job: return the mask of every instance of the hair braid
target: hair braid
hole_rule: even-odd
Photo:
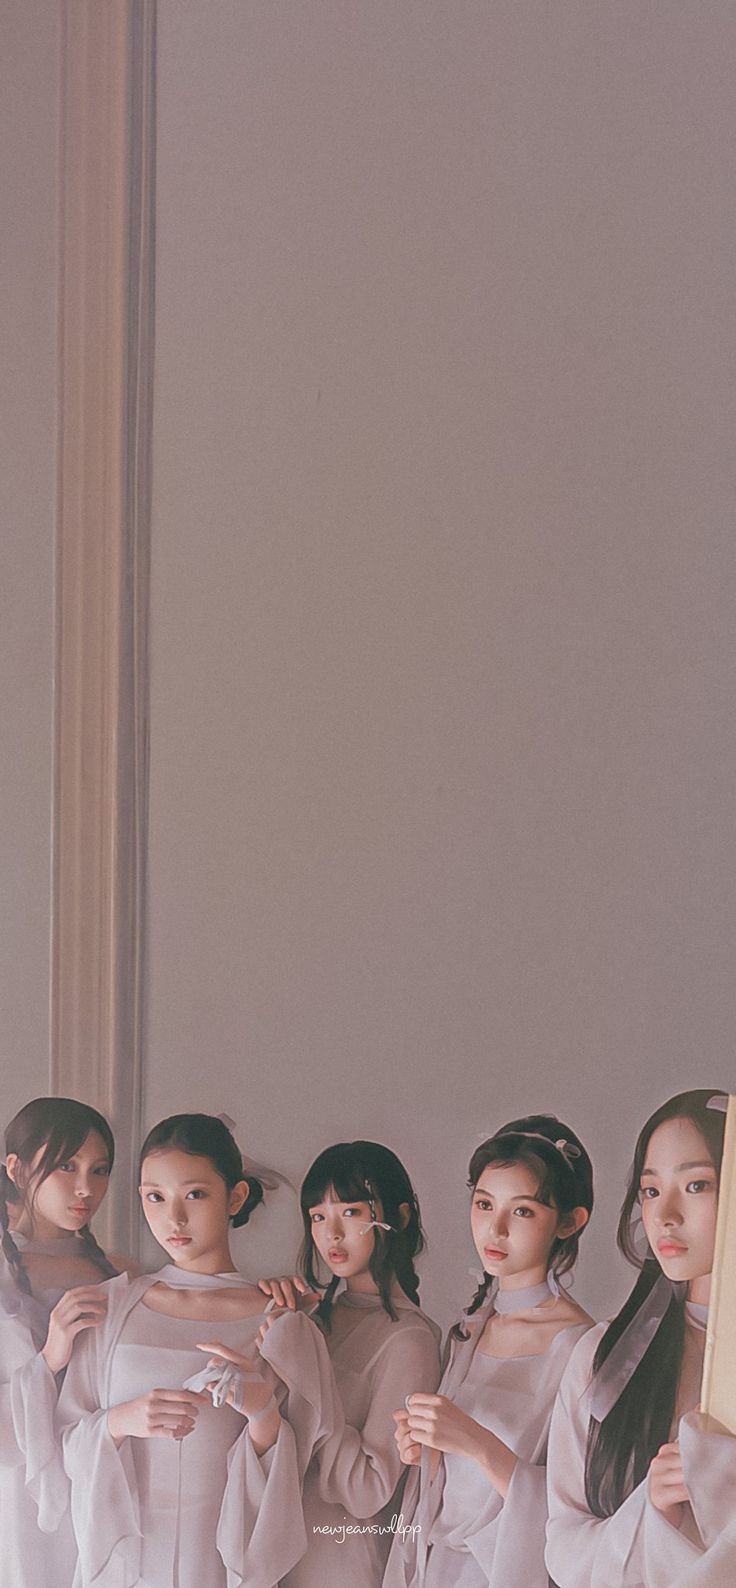
[[[489,1290],[493,1282],[493,1276],[485,1272],[476,1290],[472,1300],[463,1318],[469,1318],[478,1311],[487,1298]],[[459,1320],[450,1331],[451,1338],[461,1341],[468,1341],[469,1333],[463,1321]]]
[[[406,1244],[401,1239],[401,1231],[395,1241],[397,1249],[393,1258],[396,1276],[404,1292],[415,1305],[419,1306],[419,1280],[411,1254],[406,1248]]]
[[[326,1288],[325,1292],[316,1310],[316,1315],[324,1325],[326,1330],[329,1331],[331,1319],[331,1315],[334,1296],[340,1281],[338,1275],[334,1275]]]
[[[116,1277],[119,1272],[110,1261],[102,1248],[99,1244],[90,1226],[86,1224],[79,1233],[81,1241],[86,1249],[85,1254],[103,1273],[106,1278]]]
[[[32,1294],[31,1286],[22,1260],[22,1256],[13,1239],[9,1226],[8,1211],[8,1187],[13,1184],[4,1164],[0,1170],[0,1228],[3,1234],[0,1243],[14,1280],[19,1290],[28,1295]]]

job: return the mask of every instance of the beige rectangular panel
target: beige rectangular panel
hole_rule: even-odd
[[[139,1127],[142,1056],[142,995],[148,745],[148,670],[147,645],[153,325],[155,0],[77,0],[63,9],[60,110],[61,138],[58,479],[56,546],[52,984],[52,1090],[95,1105],[109,1117],[118,1142],[118,1163],[97,1233],[115,1251],[135,1246],[138,1221],[134,1166]]]
[[[701,1403],[703,1412],[736,1436],[736,1367],[734,1361],[734,1341],[736,1337],[736,1096],[731,1096],[728,1105],[720,1186],[714,1265],[705,1354]]]

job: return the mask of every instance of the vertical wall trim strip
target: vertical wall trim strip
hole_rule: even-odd
[[[51,1027],[51,1084],[53,1093],[77,1096],[98,1106],[111,1118],[118,1145],[118,1166],[99,1233],[113,1249],[136,1250],[138,1226],[135,1160],[140,1134],[144,1055],[144,973],[148,775],[148,642],[154,323],[155,82],[156,0],[76,0],[63,6],[61,58],[58,464],[56,532]]]

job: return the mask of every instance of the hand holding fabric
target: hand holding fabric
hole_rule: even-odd
[[[107,1299],[99,1285],[85,1285],[68,1290],[61,1298],[50,1314],[47,1337],[41,1353],[50,1371],[55,1375],[68,1365],[76,1336],[83,1330],[96,1327],[103,1322],[107,1311]]]
[[[397,1426],[394,1432],[394,1437],[398,1448],[402,1463],[408,1466],[419,1466],[421,1459],[421,1446],[416,1440],[408,1425],[408,1412],[404,1407],[392,1413]]]
[[[290,1277],[264,1279],[258,1280],[258,1288],[266,1295],[270,1297],[277,1307],[291,1311],[311,1308],[320,1298],[318,1292],[310,1291],[305,1280],[297,1274]]]
[[[117,1444],[126,1437],[143,1438],[172,1438],[180,1440],[193,1431],[200,1406],[205,1396],[183,1389],[154,1389],[139,1397],[110,1408],[107,1414],[108,1431]]]
[[[518,1458],[493,1432],[477,1422],[445,1396],[416,1393],[407,1397],[408,1429],[416,1443],[441,1451],[465,1456],[476,1461],[488,1475],[489,1480],[501,1495],[505,1497]]]

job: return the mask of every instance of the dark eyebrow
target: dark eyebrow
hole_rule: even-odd
[[[93,1169],[101,1166],[110,1167],[110,1161],[109,1156],[102,1156],[98,1159],[93,1161],[91,1165]],[[59,1164],[70,1163],[78,1161],[79,1153],[72,1153],[61,1159]]]
[[[190,1186],[205,1186],[209,1183],[201,1179],[194,1179],[180,1182],[181,1185]],[[160,1189],[159,1182],[141,1181],[141,1185],[153,1188]]]
[[[674,1172],[679,1173],[699,1168],[710,1169],[715,1173],[715,1166],[711,1160],[686,1162],[676,1165]],[[641,1177],[648,1175],[657,1178],[657,1173],[653,1168],[644,1167],[641,1172]]]

